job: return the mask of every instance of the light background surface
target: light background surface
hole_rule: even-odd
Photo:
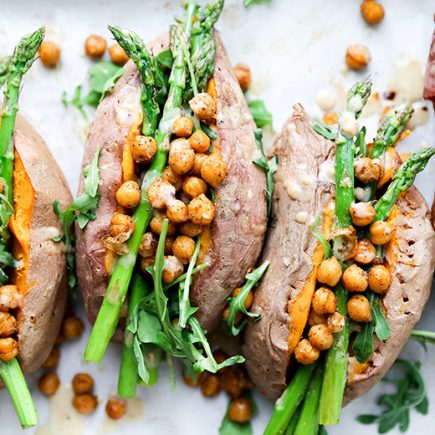
[[[422,65],[426,62],[433,25],[434,4],[432,0],[385,0],[386,18],[379,28],[368,28],[359,16],[359,1],[311,0],[300,2],[273,0],[272,4],[243,9],[241,0],[229,0],[218,25],[233,63],[244,61],[251,66],[254,79],[251,95],[263,98],[273,113],[275,130],[279,130],[295,102],[300,102],[313,114],[322,114],[315,102],[318,90],[341,88],[366,74],[343,73],[343,58],[346,47],[351,43],[365,43],[370,49],[373,59],[368,72],[374,77],[374,90],[384,91],[394,72],[394,64],[406,58],[418,60]],[[147,41],[164,31],[175,16],[182,16],[179,1],[142,0],[118,1],[101,0],[95,1],[16,0],[8,2],[1,0],[0,29],[0,56],[8,54],[21,36],[45,23],[49,38],[58,42],[62,48],[62,61],[56,70],[46,70],[38,61],[25,78],[20,103],[21,114],[27,117],[44,138],[66,175],[72,190],[76,193],[87,124],[74,109],[64,109],[60,99],[62,91],[66,90],[70,96],[76,84],[86,83],[90,63],[83,53],[83,41],[89,33],[96,33],[108,37],[107,24],[120,25],[136,31]],[[109,422],[105,417],[104,404],[109,394],[116,392],[120,348],[113,344],[99,367],[83,363],[81,357],[89,331],[89,324],[80,342],[63,345],[59,372],[63,387],[51,402],[41,395],[36,386],[37,374],[28,379],[40,413],[41,426],[27,432],[40,435],[123,434],[216,434],[227,403],[225,395],[206,401],[198,391],[189,390],[178,378],[176,392],[172,392],[164,369],[158,385],[151,389],[140,389],[139,400],[132,401],[128,417],[118,423]],[[432,405],[430,415],[425,418],[412,412],[410,434],[432,434],[435,411],[435,348],[424,353],[418,344],[410,343],[403,354],[421,362]],[[88,419],[78,416],[70,405],[70,381],[77,371],[88,371],[96,378],[96,392],[101,400],[98,412]],[[375,426],[363,426],[355,422],[355,415],[378,411],[374,398],[387,387],[381,383],[374,390],[344,409],[341,425],[328,430],[330,434],[377,434]],[[5,390],[0,391],[0,434],[7,435],[21,433]],[[431,121],[420,128],[401,145],[401,149],[416,149],[421,146],[435,144],[435,127],[431,111]],[[433,199],[435,166],[433,161],[417,183],[429,201]],[[271,403],[257,395],[260,412],[254,423],[256,434],[261,433],[271,412]],[[434,313],[435,303],[433,298],[419,327],[435,329]]]

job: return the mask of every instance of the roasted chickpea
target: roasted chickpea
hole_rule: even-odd
[[[189,139],[189,143],[192,149],[199,153],[204,153],[208,151],[210,146],[210,141],[211,143],[209,136],[201,130],[198,130],[192,134]]]
[[[187,173],[193,168],[195,159],[195,154],[194,150],[190,148],[189,142],[185,139],[175,139],[171,144],[168,161],[173,171],[180,175],[183,175]]]
[[[249,88],[251,81],[251,71],[248,65],[239,63],[235,66],[234,71],[237,79],[242,90],[246,90]]]
[[[182,373],[182,377],[185,384],[186,385],[190,387],[195,388],[199,386],[202,380],[203,376],[203,374],[202,373],[195,375],[197,376],[192,376],[184,371]]]
[[[362,15],[364,19],[369,25],[373,25],[381,22],[384,18],[385,13],[384,9],[382,5],[376,1],[372,0],[364,0],[360,6],[360,10]]]
[[[375,265],[369,270],[368,277],[368,284],[370,289],[376,293],[383,295],[387,292],[390,286],[391,282],[391,274],[389,270],[385,266],[381,265]]]
[[[332,333],[336,333],[339,332],[343,330],[345,325],[345,317],[340,313],[338,311],[327,317],[327,325],[329,329]]]
[[[337,302],[335,294],[327,287],[320,287],[314,294],[312,300],[312,309],[319,315],[331,314],[334,313],[337,307]]]
[[[157,151],[157,144],[154,138],[149,136],[137,135],[133,140],[131,144],[131,153],[135,161],[140,164],[150,164],[153,160]]]
[[[188,206],[189,218],[194,224],[201,225],[206,225],[210,224],[213,220],[215,215],[215,209],[214,205],[204,194],[200,194],[199,196],[195,198],[190,202]]]
[[[201,120],[205,122],[209,122],[213,121],[216,117],[217,108],[217,104],[215,100],[212,96],[207,93],[199,93],[190,100],[189,104],[196,117]]]
[[[72,381],[72,387],[75,394],[83,394],[88,393],[92,390],[94,385],[94,381],[93,379],[89,374],[85,373],[77,373],[74,377]]]
[[[190,260],[194,252],[195,248],[195,241],[191,238],[183,235],[177,237],[174,242],[172,248],[172,252],[183,264],[187,264]]]
[[[171,255],[173,254],[172,247],[173,249],[174,238],[170,236],[167,236],[165,240],[164,254],[167,255]]]
[[[3,193],[4,188],[4,184],[3,181],[0,180],[0,193]]]
[[[351,205],[349,212],[350,212],[353,224],[357,226],[365,226],[371,224],[376,216],[375,208],[369,203],[365,202],[359,202]]]
[[[366,323],[370,322],[372,318],[371,313],[370,304],[367,298],[363,295],[353,295],[349,300],[347,304],[347,311],[351,319],[357,322],[361,322]]]
[[[207,185],[201,178],[194,176],[190,176],[185,179],[183,185],[183,191],[189,196],[187,197],[193,198],[198,196],[201,194],[205,194],[207,190]]]
[[[164,256],[164,266],[162,275],[162,279],[165,284],[171,283],[173,281],[177,278],[182,274],[184,270],[183,265],[177,257],[173,256]]]
[[[152,265],[155,261],[155,256],[150,256],[152,257],[140,257],[140,269],[143,273],[148,274],[148,272],[146,268]]]
[[[23,295],[19,291],[16,285],[5,285],[0,287],[0,311],[7,311],[16,309],[22,306],[23,299]]]
[[[107,44],[106,40],[102,37],[97,35],[91,35],[86,38],[85,44],[85,51],[88,56],[94,58],[99,58],[103,56],[106,50]]]
[[[141,243],[139,247],[139,255],[143,257],[150,257],[154,256],[156,251],[158,242],[156,238],[152,232],[146,232],[142,237]]]
[[[128,215],[120,213],[115,213],[112,219],[111,224],[109,231],[111,236],[114,237],[124,234],[134,232],[135,224],[132,218]]]
[[[16,340],[10,337],[5,337],[7,338],[0,338],[0,360],[6,362],[10,361],[18,355],[18,344]]]
[[[308,334],[308,338],[311,345],[320,350],[326,350],[330,348],[333,344],[334,339],[332,334],[326,325],[322,324],[318,324],[320,325],[315,325],[311,327]]]
[[[93,413],[96,409],[98,405],[97,399],[94,395],[88,394],[80,394],[74,396],[72,400],[72,404],[78,413],[85,415],[89,415]]]
[[[230,309],[229,305],[224,309],[222,317],[224,321],[227,321],[229,317],[230,313]],[[234,322],[236,325],[240,323],[243,318],[243,313],[239,311],[240,312],[237,312],[235,317]]]
[[[383,170],[382,163],[380,159],[373,159],[366,157],[360,157],[355,160],[354,165],[355,177],[360,181],[365,184],[367,184],[380,179]]]
[[[247,296],[244,303],[245,308],[248,309],[251,307],[253,302],[254,296],[252,291],[250,291],[247,295]],[[240,287],[234,290],[232,294],[233,297],[237,297],[237,296],[240,292],[242,288]]]
[[[174,186],[176,190],[177,191],[181,189],[183,185],[183,177],[175,172],[170,166],[166,166],[162,174],[162,179],[165,180]]]
[[[324,113],[323,119],[324,123],[328,125],[334,125],[338,123],[338,116],[337,112],[329,112],[325,114]]]
[[[373,244],[378,245],[383,245],[389,242],[392,238],[394,234],[394,229],[393,225],[389,222],[383,221],[375,221],[370,227],[370,239]]]
[[[363,292],[367,289],[368,285],[368,281],[367,274],[364,270],[355,264],[353,264],[347,268],[343,274],[342,281],[345,288],[350,292]]]
[[[60,385],[60,381],[58,375],[54,372],[49,372],[40,377],[38,381],[38,387],[40,391],[44,394],[48,396],[53,396],[57,391]]]
[[[202,163],[201,168],[201,177],[210,185],[215,188],[223,181],[227,173],[228,168],[225,162],[220,158],[222,157],[212,154],[205,159]]]
[[[180,223],[188,221],[189,217],[188,210],[187,206],[180,200],[176,199],[172,199],[172,200],[168,202],[167,209],[167,216],[170,221],[176,223]]]
[[[320,357],[320,352],[318,348],[313,347],[309,340],[303,338],[297,345],[294,351],[295,357],[298,362],[304,365],[308,365],[313,363]]]
[[[252,407],[250,403],[247,399],[243,398],[237,398],[231,402],[228,411],[228,418],[233,421],[242,424],[249,422],[252,415]]]
[[[7,312],[0,311],[0,337],[7,337],[15,333],[16,332],[17,324],[16,318],[14,316]]]
[[[155,234],[160,235],[162,229],[163,221],[166,217],[164,213],[156,212],[151,220],[150,225],[150,227],[151,231]],[[175,235],[176,231],[176,224],[170,221],[169,221],[168,225],[167,236],[171,236]]]
[[[126,413],[127,409],[127,405],[126,401],[118,397],[111,397],[107,402],[105,410],[108,417],[114,420],[117,420],[123,417]]]
[[[62,327],[62,332],[65,338],[69,340],[79,338],[83,332],[84,328],[84,324],[81,319],[73,315],[72,316],[66,317],[63,322]]]
[[[346,63],[350,69],[359,70],[365,68],[371,60],[371,56],[369,51],[367,47],[362,45],[356,44],[355,45],[351,45],[347,48],[345,57]]]
[[[38,51],[42,64],[49,67],[54,67],[58,62],[61,54],[61,50],[58,44],[54,42],[50,41],[43,41],[40,46]]]
[[[219,393],[220,389],[220,384],[218,376],[213,374],[208,374],[201,383],[201,390],[202,394],[206,397],[211,397],[215,396]]]
[[[375,248],[371,242],[367,239],[362,239],[357,244],[356,252],[353,258],[358,263],[366,265],[371,263],[376,257],[376,252]]]
[[[320,283],[325,284],[333,288],[339,281],[342,275],[342,268],[336,257],[333,256],[328,259],[324,260],[319,266],[317,275],[317,279]]]
[[[166,207],[169,202],[175,198],[176,191],[174,186],[167,181],[160,177],[157,177],[153,182],[147,191],[148,199],[152,207],[156,209],[162,209]]]
[[[54,346],[49,355],[43,364],[42,367],[52,369],[58,366],[60,358],[60,350],[58,346]]]
[[[325,316],[317,314],[312,308],[311,310],[308,319],[308,325],[311,326],[317,325],[320,324],[325,324],[327,320]]]
[[[179,230],[181,234],[191,237],[195,237],[201,234],[203,229],[204,228],[200,225],[193,224],[193,223],[189,221],[183,223],[179,225]]]
[[[189,138],[192,134],[194,126],[192,119],[186,116],[180,116],[174,121],[173,128],[173,134],[174,134],[179,137],[185,138]]]
[[[228,393],[231,398],[235,399],[240,397],[250,386],[250,381],[247,377],[244,371],[239,367],[233,367],[225,368],[225,372],[220,371],[219,374],[224,373],[222,381],[222,388]]]
[[[132,180],[124,182],[118,189],[116,193],[116,199],[119,205],[128,208],[135,208],[138,204],[140,200],[140,190],[139,186],[137,182]]]
[[[201,168],[203,163],[207,158],[208,156],[205,154],[200,153],[196,153],[195,156],[194,166],[192,171],[194,175],[199,176],[197,177],[201,176]]]
[[[112,62],[118,65],[124,65],[129,59],[123,48],[117,43],[116,43],[109,47],[109,54],[111,58]]]

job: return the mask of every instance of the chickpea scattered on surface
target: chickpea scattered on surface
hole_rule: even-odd
[[[333,288],[339,281],[342,275],[342,268],[336,257],[333,256],[328,259],[324,260],[319,266],[317,275],[317,279],[320,283],[325,284]]]
[[[351,319],[357,322],[367,323],[371,321],[371,313],[370,304],[367,298],[363,295],[353,295],[349,300],[347,304],[347,311]]]
[[[86,38],[85,44],[85,53],[90,57],[95,58],[99,58],[103,56],[106,50],[107,44],[106,40],[102,37],[97,35],[91,35]]]
[[[350,69],[359,70],[365,68],[371,60],[371,56],[368,48],[364,46],[359,44],[354,44],[356,45],[351,45],[347,48],[345,57],[346,63]]]
[[[162,279],[165,284],[170,283],[183,274],[184,268],[182,263],[177,257],[173,256],[164,256],[164,266],[162,275]]]
[[[40,46],[38,51],[42,62],[44,66],[52,67],[56,66],[60,58],[61,52],[59,45],[54,42],[50,41],[43,41]]]
[[[183,177],[178,174],[169,166],[166,166],[162,174],[162,178],[171,184],[175,187],[176,191],[182,189],[183,183]]]
[[[380,22],[384,19],[385,13],[383,6],[375,0],[364,0],[360,6],[360,10],[363,17],[366,22],[370,25],[378,24]]]
[[[211,397],[215,396],[219,393],[220,389],[220,384],[218,376],[213,374],[208,374],[201,383],[201,388],[202,394],[206,397]]]
[[[364,270],[355,264],[353,264],[347,268],[343,274],[342,281],[345,288],[350,292],[363,292],[367,289],[368,285],[368,281],[367,274]]]
[[[190,147],[189,142],[185,139],[177,139],[172,141],[170,149],[169,154],[168,162],[171,167],[177,174],[182,175],[187,174],[193,168],[195,160],[195,154],[194,150]]]
[[[116,43],[109,47],[109,54],[113,63],[114,63],[121,66],[125,64],[129,59],[123,48],[117,43]]]
[[[201,177],[201,168],[203,163],[207,158],[208,156],[205,154],[200,153],[196,153],[195,156],[194,165],[192,170],[193,174],[199,177],[200,175]]]
[[[148,199],[152,207],[156,209],[162,209],[166,207],[169,201],[174,199],[176,191],[174,186],[167,181],[160,177],[157,177],[153,182],[149,188],[147,192]]]
[[[205,159],[202,163],[201,168],[201,175],[204,180],[213,187],[216,188],[224,179],[227,173],[228,169],[226,163],[218,156],[212,154]]]
[[[244,303],[245,308],[247,309],[251,308],[253,302],[254,296],[252,291],[249,291]],[[242,288],[240,287],[234,290],[232,294],[232,297],[237,297],[240,292]]]
[[[365,184],[367,184],[380,179],[382,175],[382,169],[383,171],[382,163],[380,159],[373,159],[366,157],[360,157],[355,160],[354,165],[355,177],[360,181]]]
[[[190,100],[189,104],[196,117],[201,120],[205,122],[209,122],[213,121],[216,117],[217,108],[217,104],[213,97],[207,93],[199,93]]]
[[[383,295],[386,293],[390,286],[391,282],[391,274],[389,270],[385,266],[381,265],[375,265],[369,270],[368,275],[368,284],[370,289],[376,293]]]
[[[16,318],[14,316],[7,312],[0,311],[0,337],[7,337],[15,333],[16,332],[17,324]]]
[[[201,130],[198,130],[192,134],[189,139],[189,143],[192,149],[199,153],[204,153],[208,151],[211,143],[209,136]]]
[[[58,346],[54,346],[49,355],[43,364],[42,367],[52,369],[58,366],[60,358],[60,350]]]
[[[93,377],[86,373],[77,373],[74,377],[72,381],[72,387],[75,394],[84,394],[89,393],[92,389],[94,385],[94,382]]]
[[[116,199],[119,205],[128,208],[135,208],[138,204],[140,200],[140,190],[139,186],[137,182],[132,180],[128,180],[121,184],[116,193]]]
[[[123,417],[126,413],[127,409],[127,405],[126,401],[118,397],[111,397],[107,402],[105,410],[108,417],[114,420],[117,420]]]
[[[338,123],[338,116],[337,112],[329,112],[325,114],[324,113],[323,119],[324,123],[328,125],[334,125]]]
[[[161,213],[162,212],[156,212],[151,220],[150,225],[150,227],[151,231],[155,234],[160,235],[162,229],[163,221],[166,217],[165,214]],[[168,225],[167,236],[171,236],[175,235],[177,229],[176,224],[170,221],[169,221]]]
[[[190,260],[194,252],[195,248],[195,242],[192,238],[187,236],[181,235],[176,238],[172,246],[172,252],[183,264],[187,264]]]
[[[191,237],[195,237],[201,234],[203,229],[202,225],[197,225],[189,221],[181,224],[180,224],[178,228],[181,234]]]
[[[189,218],[194,224],[201,225],[206,225],[210,224],[213,220],[215,215],[215,210],[214,205],[203,193],[190,202],[188,206]]]
[[[38,383],[38,387],[40,391],[44,394],[48,396],[53,396],[57,391],[60,385],[60,381],[58,375],[54,372],[48,372],[39,378]]]
[[[313,309],[311,309],[308,319],[308,325],[311,326],[317,325],[320,324],[325,324],[327,320],[327,319],[325,316],[317,314]]]
[[[314,294],[312,300],[312,308],[318,315],[331,314],[335,312],[337,307],[337,300],[335,295],[333,291],[326,287],[320,287]]]
[[[250,403],[247,399],[243,398],[237,398],[231,402],[228,411],[228,418],[233,421],[239,423],[243,424],[248,422],[252,415],[252,407]]]
[[[343,330],[345,325],[345,317],[340,313],[338,311],[327,317],[327,325],[329,329],[332,333],[336,333],[339,332]]]
[[[370,239],[373,244],[378,245],[383,245],[389,242],[392,238],[394,234],[394,229],[393,225],[389,222],[383,221],[375,221],[370,227]]]
[[[372,223],[375,217],[376,217],[376,213],[374,207],[370,203],[366,202],[359,202],[351,205],[349,212],[350,212],[353,224],[357,226],[366,226]]]
[[[315,325],[311,327],[308,334],[308,338],[311,345],[320,350],[326,350],[330,348],[333,344],[334,339],[332,334],[326,325],[322,324],[318,324],[320,325]]]
[[[251,71],[248,65],[240,63],[239,63],[235,65],[234,71],[237,79],[240,86],[242,90],[247,90],[249,87],[251,83]]]
[[[207,184],[201,178],[194,176],[189,176],[191,177],[186,177],[183,184],[183,191],[191,198],[197,197],[201,194],[205,194],[207,190]]]
[[[181,200],[173,199],[167,203],[167,215],[169,220],[175,223],[179,223],[186,222],[189,218],[188,209],[186,205]]]
[[[7,338],[0,338],[0,360],[6,362],[10,361],[18,355],[18,344],[16,340],[10,337],[5,337]]]
[[[314,363],[318,359],[320,355],[320,351],[316,348],[312,346],[312,345],[308,339],[301,339],[295,348],[294,353],[295,357],[298,362],[304,365],[308,365]]]
[[[180,116],[174,121],[173,128],[173,134],[174,134],[179,137],[185,138],[189,138],[192,134],[194,126],[193,120],[190,118],[186,116]]]
[[[64,319],[62,326],[62,332],[65,338],[69,340],[79,338],[83,332],[84,328],[84,324],[82,320],[75,316],[69,316]]]
[[[96,409],[98,405],[97,399],[94,395],[88,394],[79,394],[74,396],[72,400],[72,404],[78,413],[85,415],[89,415],[93,413]]]
[[[112,219],[111,224],[109,231],[111,236],[115,237],[121,234],[129,233],[134,232],[135,224],[131,216],[125,214],[119,213],[115,213]]]
[[[154,138],[149,136],[137,135],[133,140],[131,144],[131,151],[133,158],[137,163],[142,164],[147,164],[151,163],[154,158],[157,151],[157,144]]]
[[[22,306],[23,299],[23,295],[19,291],[16,285],[5,285],[0,287],[0,311],[4,311],[13,310],[18,308]]]
[[[358,263],[366,265],[371,263],[375,259],[376,255],[376,250],[372,243],[367,239],[362,239],[357,243],[357,247],[356,252],[353,258]]]

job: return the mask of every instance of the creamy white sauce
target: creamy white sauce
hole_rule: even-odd
[[[357,187],[354,191],[355,192],[355,196],[358,201],[362,201],[366,202],[370,200],[370,192],[367,190],[361,187]]]
[[[349,100],[348,105],[348,109],[350,112],[357,113],[361,111],[363,107],[364,106],[363,101],[360,95],[355,95]]]
[[[336,103],[336,98],[334,94],[331,90],[327,89],[323,89],[318,92],[316,99],[317,103],[322,110],[326,111],[330,111],[335,107]]]
[[[320,181],[327,183],[331,183],[335,184],[335,166],[334,161],[328,160],[324,160],[321,164],[319,168],[319,172],[318,177]]]
[[[307,223],[309,218],[309,214],[307,212],[301,211],[297,213],[296,212],[295,218],[296,222],[300,223],[301,224],[305,224]]]
[[[59,236],[60,232],[58,228],[51,226],[45,226],[47,227],[42,227],[33,232],[33,239],[37,242],[44,242],[52,239]]]
[[[165,115],[161,120],[159,126],[159,128],[163,134],[169,134],[173,132],[173,125],[176,119],[180,117],[181,113],[180,109],[178,108],[174,108],[169,110],[165,110]]]
[[[352,137],[356,135],[358,131],[358,123],[353,112],[345,111],[341,114],[340,119],[340,128],[344,136],[348,137]]]
[[[422,98],[424,87],[424,65],[419,61],[415,59],[406,58],[396,62],[395,71],[388,84],[388,91],[395,92],[395,102],[414,102],[419,100]]]
[[[142,118],[142,111],[140,101],[140,92],[125,92],[120,100],[120,104],[117,105],[116,109],[116,113],[117,123],[121,125],[125,125],[126,124],[130,125],[139,124]]]
[[[288,195],[293,199],[297,200],[301,202],[305,202],[309,201],[309,195],[306,189],[303,189],[301,185],[295,181],[287,180],[284,184],[286,188]]]
[[[427,123],[429,119],[429,111],[426,105],[425,105],[420,102],[416,102],[418,103],[413,104],[414,110],[414,112],[412,116],[406,125],[406,128],[413,130],[418,127],[422,125]]]

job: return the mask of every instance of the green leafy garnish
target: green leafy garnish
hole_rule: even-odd
[[[265,193],[268,205],[268,215],[269,217],[272,208],[272,204],[273,192],[275,184],[273,177],[274,173],[276,172],[278,167],[278,163],[277,156],[275,156],[269,161],[265,154],[262,140],[263,136],[261,129],[257,129],[254,134],[257,146],[261,154],[261,157],[252,162],[264,170],[266,174],[267,189]]]
[[[417,341],[422,345],[425,350],[427,350],[427,343],[435,345],[435,332],[430,331],[418,330],[413,330],[411,334],[411,338]]]
[[[268,110],[265,105],[265,103],[261,100],[253,100],[248,102],[248,107],[250,111],[255,123],[258,128],[263,128],[267,126],[272,126],[272,114]]]
[[[236,322],[237,314],[242,313],[256,321],[258,321],[261,317],[260,315],[249,311],[246,309],[245,304],[246,299],[249,293],[254,287],[258,285],[262,277],[270,263],[271,262],[267,260],[260,266],[245,276],[246,281],[238,294],[234,297],[229,297],[229,314],[226,320],[232,335],[236,336],[243,330],[246,325],[246,318],[236,327]]]
[[[271,0],[243,0],[243,3],[245,7],[248,7],[252,5],[261,4],[269,4],[273,1]]]
[[[312,124],[312,128],[315,132],[319,134],[325,138],[334,142],[337,134],[337,127],[330,126],[324,123],[319,121],[319,122]]]
[[[405,432],[409,426],[409,413],[413,408],[421,414],[427,415],[429,410],[428,407],[429,404],[426,392],[424,381],[420,372],[420,368],[421,364],[418,362],[414,364],[407,360],[399,359],[394,363],[396,367],[400,367],[403,371],[403,377],[383,380],[383,382],[388,382],[396,386],[397,390],[392,394],[382,394],[378,399],[378,404],[386,408],[380,415],[359,415],[356,420],[363,424],[378,424],[378,433],[386,433],[398,425],[400,432]]]
[[[80,229],[84,229],[90,220],[94,220],[96,216],[95,212],[98,207],[100,197],[97,193],[100,179],[99,174],[98,161],[102,146],[98,147],[90,164],[83,169],[84,181],[84,192],[73,201],[68,208],[62,211],[61,206],[58,200],[54,201],[53,206],[54,212],[59,218],[63,228],[63,233],[59,236],[52,239],[57,242],[62,241],[66,247],[67,265],[69,276],[69,287],[74,288],[76,284],[75,270],[75,256],[73,250],[73,246],[75,239],[73,224],[77,220]]]
[[[317,227],[321,222],[321,218],[319,217],[318,216],[310,228],[310,231],[313,237],[314,237],[318,240],[322,247],[324,252],[324,258],[327,259],[331,257],[332,253],[331,247],[329,243],[323,235],[322,232],[319,232],[315,231]]]
[[[164,50],[157,54],[156,59],[157,61],[160,65],[165,67],[170,70],[172,68],[173,62],[173,58],[171,50],[169,48],[165,50]]]

